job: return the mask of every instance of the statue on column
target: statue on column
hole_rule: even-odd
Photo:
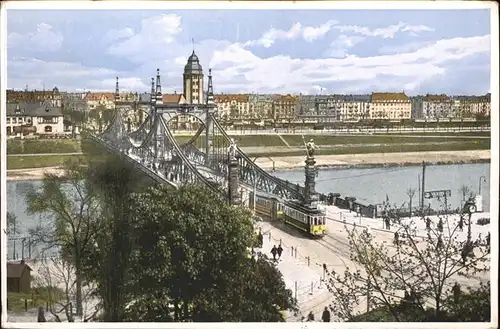
[[[236,159],[237,147],[236,143],[234,139],[235,138],[230,138],[230,144],[228,147],[228,152],[229,158],[230,160],[234,160]]]
[[[313,139],[312,138],[306,143],[303,136],[302,136],[306,148],[307,158],[309,159],[314,158],[314,153],[317,148],[318,150],[318,146],[315,144]]]

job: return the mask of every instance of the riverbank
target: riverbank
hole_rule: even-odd
[[[421,164],[423,160],[429,164],[454,164],[477,163],[491,162],[491,150],[475,150],[473,151],[443,151],[421,152],[380,153],[358,154],[326,155],[320,155],[315,158],[317,167],[330,168],[338,168],[340,169],[353,168],[388,167],[395,166],[409,166]],[[280,157],[260,158],[256,159],[255,163],[265,170],[291,170],[304,167],[304,156],[290,156],[288,157]]]
[[[421,164],[424,161],[430,164],[453,164],[476,163],[486,163],[491,161],[491,150],[477,150],[475,151],[446,151],[424,152],[384,153],[358,154],[330,155],[320,155],[316,157],[316,163],[318,167],[343,169],[352,168],[388,167],[395,166],[408,166]],[[284,157],[259,158],[254,162],[264,169],[269,171],[276,170],[292,170],[304,167],[304,156],[286,156]],[[60,175],[64,172],[61,167],[55,166],[50,167],[34,168],[7,170],[7,181],[32,180],[38,180],[42,179],[45,172]]]

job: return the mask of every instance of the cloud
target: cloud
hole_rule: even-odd
[[[335,90],[349,92],[355,84],[370,86],[381,76],[389,77],[390,85],[400,89],[404,86],[414,89],[421,82],[446,73],[446,67],[453,64],[453,62],[477,54],[488,53],[490,49],[490,35],[476,37],[447,39],[438,41],[433,44],[414,51],[400,54],[366,57],[348,56],[342,59],[329,58],[319,59],[294,59],[287,56],[277,56],[266,58],[258,57],[249,50],[235,44],[224,50],[215,52],[212,61],[215,82],[227,90],[237,90],[243,86],[247,90],[255,89],[265,90],[269,92],[296,92],[304,90],[314,90],[313,85],[323,85],[341,83]],[[235,81],[234,78],[243,75],[245,81]],[[414,80],[419,83],[411,85]],[[349,44],[348,40],[344,38],[345,43]],[[377,89],[383,89],[380,85]]]
[[[342,58],[348,56],[347,50],[360,43],[366,38],[358,36],[351,36],[341,35],[335,39],[331,44],[330,48],[327,52],[327,56],[338,58]]]
[[[364,36],[375,37],[380,37],[384,39],[392,38],[399,32],[412,32],[412,33],[433,31],[435,30],[431,28],[423,25],[414,26],[401,22],[397,24],[392,25],[383,28],[371,29],[367,27],[360,26],[354,25],[348,25],[334,26],[333,28],[345,33],[352,32],[350,33],[360,34]]]
[[[288,31],[272,28],[264,33],[258,40],[254,40],[246,42],[245,45],[246,46],[260,45],[266,48],[270,47],[278,40],[291,40],[295,39],[301,35],[302,25],[299,23],[295,23]]]
[[[135,34],[133,29],[128,27],[127,28],[119,29],[113,29],[109,30],[106,34],[106,39],[109,41],[114,41],[119,40],[125,38],[129,38],[133,36]]]
[[[22,58],[14,58],[8,61],[8,70],[13,73],[9,73],[9,88],[24,88],[27,84],[30,89],[40,89],[44,85],[48,90],[57,87],[62,90],[87,90],[98,91],[103,90],[107,91],[114,90],[116,76],[123,76],[122,72],[99,67],[87,67],[79,63],[62,62],[54,61],[44,61],[33,58]],[[120,88],[123,90],[144,90],[147,86],[138,82],[143,80],[136,77],[128,77],[120,79]]]
[[[337,21],[331,20],[323,24],[318,27],[305,27],[303,30],[302,34],[304,39],[309,42],[313,41],[317,39],[325,36],[331,29],[334,25],[338,23]]]
[[[15,32],[8,34],[7,44],[8,48],[17,48],[21,50],[24,49],[31,48],[32,51],[36,51],[53,52],[58,51],[61,47],[63,42],[63,38],[62,34],[58,32],[54,32],[51,25],[45,23],[41,23],[37,25],[36,31],[25,34],[20,34]]]
[[[139,32],[130,36],[124,40],[112,45],[107,49],[107,53],[112,55],[127,56],[131,56],[146,52],[152,48],[165,46],[173,42],[176,35],[182,31],[181,24],[181,17],[174,14],[162,14],[164,15],[155,16],[143,19],[141,23],[141,28]]]

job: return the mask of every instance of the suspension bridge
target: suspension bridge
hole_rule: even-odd
[[[311,196],[304,187],[275,177],[256,165],[231,139],[217,120],[216,115],[217,108],[213,101],[214,98],[211,71],[208,77],[207,101],[203,104],[164,104],[162,98],[160,71],[157,69],[156,84],[152,77],[150,99],[140,102],[120,101],[118,77],[116,81],[115,96],[115,112],[114,117],[106,128],[87,132],[86,137],[102,146],[110,152],[121,156],[135,167],[159,183],[169,185],[175,188],[185,184],[201,184],[211,189],[234,204],[240,204],[245,192],[248,196],[248,200],[252,199],[252,194],[275,197],[281,200],[294,200],[307,203]],[[194,135],[185,143],[178,142],[169,126],[170,121],[179,116],[193,116],[199,120],[200,126]],[[145,111],[145,119],[135,128],[130,117],[130,113],[137,110],[138,105]],[[228,153],[231,144],[235,149],[235,156],[231,157]]]

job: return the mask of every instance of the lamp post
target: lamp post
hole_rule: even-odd
[[[481,195],[482,182],[486,183],[486,179],[485,176],[480,176],[479,181],[479,193],[477,194]]]

